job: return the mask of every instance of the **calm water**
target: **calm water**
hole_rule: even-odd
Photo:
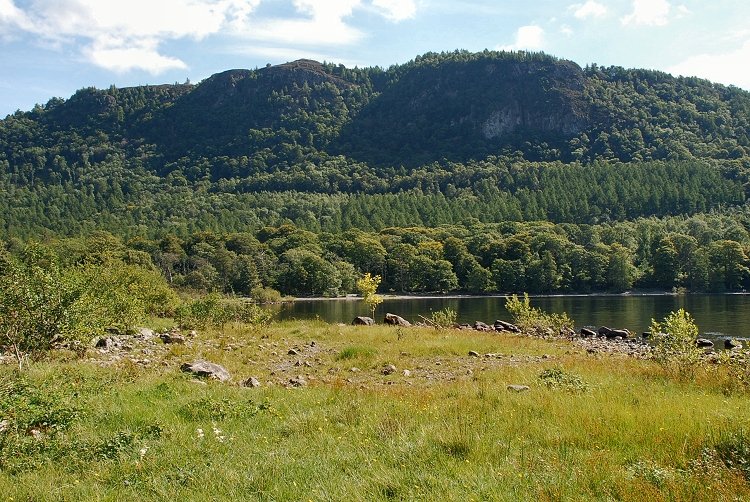
[[[609,326],[613,328],[627,328],[638,333],[648,330],[652,317],[661,320],[671,311],[684,307],[695,319],[701,332],[713,338],[735,337],[746,338],[750,333],[750,295],[692,295],[668,296],[576,296],[532,297],[532,305],[548,312],[567,312],[576,322],[577,326]],[[380,323],[385,312],[395,313],[411,321],[420,321],[419,315],[429,316],[431,311],[449,307],[457,311],[460,322],[472,322],[479,320],[490,323],[496,319],[510,320],[504,307],[505,299],[501,297],[468,297],[464,298],[425,298],[389,299],[379,306],[376,312],[376,320]],[[356,315],[370,315],[367,308],[360,300],[321,300],[309,301],[302,300],[280,307],[278,319],[313,319],[317,317],[328,322],[350,323]]]

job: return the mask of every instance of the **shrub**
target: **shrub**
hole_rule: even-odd
[[[178,325],[182,328],[194,328],[221,327],[230,322],[238,322],[258,326],[265,325],[273,319],[274,313],[248,301],[240,301],[222,300],[217,294],[212,294],[205,297],[185,302],[176,309],[175,315]]]
[[[660,323],[652,319],[651,328],[653,343],[653,359],[663,367],[668,373],[681,379],[687,379],[692,378],[701,361],[701,350],[697,347],[695,342],[699,331],[690,314],[683,309],[680,309],[676,312],[672,312]]]
[[[562,334],[567,330],[571,330],[574,325],[574,321],[565,313],[557,314],[549,314],[541,310],[531,306],[528,294],[524,292],[524,296],[522,300],[515,295],[510,296],[506,300],[505,307],[512,317],[514,323],[525,333],[544,335],[550,334],[554,334],[558,335]]]
[[[253,300],[257,303],[263,304],[270,303],[277,303],[281,301],[282,297],[280,292],[270,287],[257,286],[251,290],[250,295]]]
[[[429,321],[432,325],[439,329],[443,329],[451,327],[457,322],[457,312],[449,307],[436,311],[432,311]]]
[[[583,392],[588,390],[588,385],[580,376],[569,373],[560,368],[549,368],[540,373],[539,378],[542,383],[549,388],[556,389],[560,389],[572,392]]]

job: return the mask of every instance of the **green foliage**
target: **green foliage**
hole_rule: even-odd
[[[370,309],[373,316],[376,308],[384,300],[382,296],[376,293],[381,281],[381,277],[378,275],[372,276],[369,272],[364,274],[361,278],[357,280],[356,285],[358,291],[362,297],[364,302]]]
[[[218,294],[211,294],[200,298],[185,301],[176,308],[175,319],[181,328],[191,328],[224,327],[224,325],[231,322],[248,324],[254,326],[265,326],[272,320],[274,313],[257,305],[253,302],[241,300],[230,300],[222,299]]]
[[[680,308],[677,312],[672,312],[660,323],[652,319],[651,328],[653,347],[653,357],[669,374],[685,380],[692,378],[701,362],[702,351],[696,346],[696,339],[699,333],[698,328],[689,313]]]
[[[274,289],[269,287],[257,286],[250,291],[250,297],[256,302],[260,304],[278,303],[282,300],[282,296],[278,291]]]
[[[550,314],[531,306],[530,299],[527,293],[526,292],[521,300],[516,294],[506,297],[505,307],[512,317],[514,323],[524,332],[529,334],[546,335],[565,335],[567,330],[571,330],[575,324],[573,320],[568,317],[567,313],[556,313]]]
[[[436,311],[431,312],[429,320],[431,325],[439,329],[444,329],[452,327],[457,323],[458,316],[457,312],[449,307]]]
[[[553,389],[559,389],[571,392],[584,392],[588,390],[589,386],[580,376],[567,372],[561,368],[550,368],[542,371],[538,377],[541,383],[547,387]]]
[[[271,403],[267,400],[257,403],[251,399],[240,401],[236,401],[228,398],[218,399],[207,397],[203,397],[189,402],[180,408],[179,412],[185,419],[194,421],[209,420],[216,421],[241,418],[240,419],[252,417],[262,412],[272,410]]]

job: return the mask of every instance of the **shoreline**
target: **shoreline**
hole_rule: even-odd
[[[750,292],[731,292],[719,293],[687,292],[677,293],[669,291],[633,291],[621,293],[573,293],[551,294],[529,294],[529,298],[564,298],[569,297],[573,298],[590,297],[638,297],[661,296],[743,296],[750,295]],[[401,293],[399,294],[382,294],[384,301],[405,300],[454,299],[495,298],[505,298],[515,293],[479,294],[411,294]],[[358,301],[363,299],[357,294],[337,297],[297,297],[280,303],[330,301]]]

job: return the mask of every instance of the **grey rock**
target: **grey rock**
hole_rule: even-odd
[[[261,383],[257,378],[253,377],[249,377],[249,378],[242,382],[242,386],[245,387],[252,388],[256,388],[261,387]]]
[[[725,349],[735,350],[739,350],[743,348],[743,347],[742,343],[734,339],[725,339],[724,344]]]
[[[100,337],[96,340],[95,345],[96,348],[101,348],[108,349],[112,348],[115,346],[115,342],[113,338],[109,337]]]
[[[412,376],[411,375],[411,371],[407,369],[403,370],[403,376],[408,377]]]
[[[6,419],[0,421],[0,433],[2,433],[6,431],[10,426],[10,421]]]
[[[137,328],[137,335],[143,338],[148,339],[152,338],[155,336],[153,330],[149,329],[150,328],[140,327],[142,328]]]
[[[476,351],[471,350],[471,351],[468,352],[468,356],[473,357],[479,357],[479,353]]]
[[[391,364],[384,366],[380,372],[384,375],[390,375],[396,372],[397,370],[396,366],[392,364]]]
[[[696,341],[696,346],[700,348],[709,348],[714,346],[714,344],[711,340],[704,338],[698,338]]]
[[[304,387],[307,385],[307,381],[301,376],[298,376],[298,377],[290,379],[288,384],[292,387]]]
[[[527,385],[512,384],[507,386],[508,391],[518,392],[522,392],[530,390],[530,387]]]
[[[478,331],[494,331],[494,328],[481,321],[475,321],[472,328]]]
[[[295,356],[300,354],[300,353],[296,348],[292,348],[288,350],[287,354],[290,355],[295,355]]]
[[[403,318],[395,314],[390,313],[386,313],[384,319],[384,324],[394,325],[404,327],[410,327],[411,323]]]
[[[505,321],[499,320],[495,320],[494,326],[497,331],[509,331],[518,333],[522,330],[515,325],[511,323]]]
[[[185,344],[185,338],[181,335],[174,333],[164,333],[158,336],[163,342],[165,344]]]
[[[375,324],[374,320],[372,318],[364,316],[358,316],[357,318],[356,316],[352,322],[352,325],[358,325],[371,326]]]
[[[597,333],[593,330],[586,328],[581,328],[580,331],[580,335],[585,338],[592,337],[596,337]]]
[[[355,373],[360,372],[360,369],[356,367],[351,367],[349,370],[350,372]]]
[[[225,368],[217,364],[202,360],[197,360],[191,363],[185,363],[181,366],[181,370],[203,378],[215,379],[221,381],[227,381],[231,379],[231,376]]]

